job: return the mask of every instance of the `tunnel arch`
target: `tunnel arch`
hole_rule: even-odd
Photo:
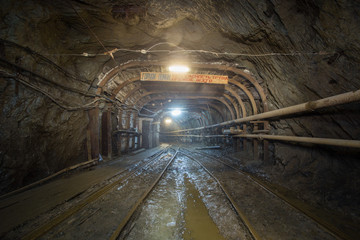
[[[229,86],[225,86],[225,90],[229,92],[236,98],[238,105],[234,107],[237,112],[239,110],[236,108],[241,108],[242,115],[238,114],[237,113],[237,118],[242,117],[246,117],[247,115],[246,108],[242,100],[234,90]],[[252,112],[256,114],[257,113],[257,109],[256,104],[254,98],[248,89],[242,84],[230,79],[229,82],[243,90],[248,97],[251,103],[252,108]],[[122,88],[134,83],[140,81],[140,79],[138,78],[132,78],[130,79],[125,81],[120,85],[118,85],[122,87],[118,87],[112,95],[112,99],[114,99],[118,92],[120,92]],[[122,102],[125,103],[127,102],[129,97],[139,90],[142,89],[142,86],[136,86],[136,87],[132,89],[123,97]],[[230,100],[230,102],[234,104],[233,101],[226,97],[226,98]]]
[[[237,103],[234,102],[231,98],[231,97],[226,94],[222,95],[231,102],[236,112],[236,117],[238,118],[242,117],[246,117],[247,115],[244,103],[243,102],[236,92],[228,86],[225,86],[225,90],[229,91],[232,95],[232,96],[236,98],[237,102]],[[129,97],[139,90],[142,89],[142,86],[136,86],[135,88],[131,89],[123,99],[123,103],[126,103],[130,100]],[[239,109],[240,107],[242,115],[241,113],[241,116],[238,109]],[[132,83],[136,82],[134,81],[130,82]],[[148,95],[144,95],[144,97],[146,96]]]
[[[230,113],[233,120],[235,117],[235,115],[230,105],[224,100],[218,97],[204,96],[185,96],[181,97],[177,96],[157,96],[144,101],[141,101],[139,105],[137,105],[139,101],[143,99],[146,96],[153,94],[160,94],[164,92],[159,91],[161,92],[149,92],[142,94],[142,96],[135,101],[134,106],[135,107],[139,106],[138,107],[137,109],[142,109],[144,105],[151,101],[158,99],[170,98],[175,99],[211,99],[216,100],[222,103],[226,106]]]
[[[264,91],[260,85],[251,75],[246,73],[240,69],[231,66],[216,64],[194,63],[190,63],[194,68],[215,69],[225,71],[230,71],[234,73],[252,84],[259,95],[262,103],[263,111],[268,111],[267,100]],[[117,66],[110,70],[101,77],[98,84],[97,94],[100,94],[108,81],[112,79],[118,72],[123,71],[132,67],[152,66],[153,65],[157,66],[168,65],[164,62],[148,61],[131,61]],[[255,102],[254,97],[250,97],[252,94],[246,87],[240,83],[236,84],[237,81],[233,79],[230,79],[229,83],[237,86],[245,92],[249,99],[252,107],[252,112],[254,115],[257,110]],[[111,98],[114,99],[119,91],[125,86],[129,84],[138,80],[138,76],[124,81],[116,87],[115,91],[111,92]]]

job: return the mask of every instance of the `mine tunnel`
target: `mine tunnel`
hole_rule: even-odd
[[[360,239],[360,34],[360,2],[350,0],[222,0],[182,0],[67,0],[63,1],[1,0],[0,63],[0,239],[302,239]]]

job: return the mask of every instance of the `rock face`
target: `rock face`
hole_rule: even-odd
[[[144,49],[200,49],[225,53],[244,53],[239,55],[200,53],[186,55],[198,61],[221,62],[238,65],[247,69],[267,91],[270,110],[360,89],[360,20],[360,3],[350,0],[334,1],[286,0],[234,1],[198,0],[194,1],[159,0],[149,1],[29,1],[10,1],[2,0],[0,14],[2,20],[0,24],[1,86],[0,145],[1,191],[8,191],[67,166],[86,159],[85,139],[88,119],[86,110],[66,111],[57,105],[46,96],[14,80],[18,71],[24,74],[38,86],[66,105],[79,106],[92,101],[84,93],[94,93],[95,89],[91,87],[97,82],[96,78],[106,69],[129,60],[164,60],[168,56],[154,53],[143,54],[139,52],[119,51],[114,56],[114,60],[102,53],[115,48],[139,50]],[[282,143],[271,143],[273,165],[264,167],[273,179],[298,191],[308,191],[304,198],[318,202],[326,202],[333,206],[344,195],[351,201],[359,202],[359,186],[357,177],[360,169],[356,150],[296,146]],[[271,122],[273,134],[352,139],[360,139],[360,121],[359,102],[300,116]],[[197,120],[186,123],[197,124]],[[210,119],[220,119],[218,115]],[[171,44],[155,45],[166,42]]]
[[[18,187],[30,183],[35,180],[46,176],[65,167],[86,159],[85,150],[85,144],[87,116],[84,111],[78,112],[71,112],[65,111],[54,104],[42,95],[27,89],[13,81],[1,79],[1,94],[2,96],[0,104],[2,109],[0,121],[1,143],[1,191],[6,191],[14,187]]]

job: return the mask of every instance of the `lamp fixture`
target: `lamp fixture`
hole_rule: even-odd
[[[190,71],[190,68],[186,66],[182,65],[171,65],[173,66],[169,66],[169,70],[170,72],[181,73],[185,73]]]
[[[166,122],[164,123],[168,125],[172,123],[172,119],[168,118],[166,118],[164,122]]]
[[[177,116],[181,114],[181,110],[177,109],[175,109],[171,111],[172,116]]]

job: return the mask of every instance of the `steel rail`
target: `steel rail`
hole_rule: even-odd
[[[316,215],[309,211],[304,210],[302,207],[295,204],[287,198],[282,194],[274,190],[265,184],[264,183],[263,181],[256,177],[250,174],[232,166],[217,158],[207,154],[196,151],[192,151],[198,154],[204,156],[221,163],[234,170],[249,178],[260,187],[269,193],[279,198],[292,208],[302,213],[321,227],[322,229],[336,238],[347,239],[352,239],[349,235],[345,233],[338,228],[332,224],[320,218]]]
[[[62,222],[75,214],[85,207],[85,206],[94,201],[105,194],[118,184],[125,181],[134,174],[140,169],[148,165],[156,159],[163,153],[169,149],[165,148],[158,153],[153,156],[150,160],[138,166],[126,175],[118,180],[112,183],[107,184],[84,199],[77,204],[71,207],[45,224],[34,230],[28,233],[20,239],[27,240],[33,240],[39,238],[58,225]],[[111,177],[107,180],[111,179],[116,176],[130,170],[131,169],[124,169]]]
[[[163,176],[166,171],[170,165],[174,160],[175,159],[177,154],[178,154],[178,150],[177,149],[175,153],[170,159],[165,167],[152,184],[147,190],[129,211],[126,216],[121,222],[113,233],[110,238],[110,240],[116,240],[119,236],[126,225],[127,225],[131,218],[138,208],[140,206],[153,190]]]
[[[244,223],[245,225],[248,229],[252,236],[255,240],[260,240],[261,238],[257,232],[252,226],[252,225],[245,215],[241,210],[240,207],[239,207],[231,196],[229,192],[217,178],[202,164],[197,160],[194,158],[183,152],[181,154],[185,155],[185,156],[194,161],[202,167],[213,179],[217,182],[224,193],[228,199],[238,215]]]

